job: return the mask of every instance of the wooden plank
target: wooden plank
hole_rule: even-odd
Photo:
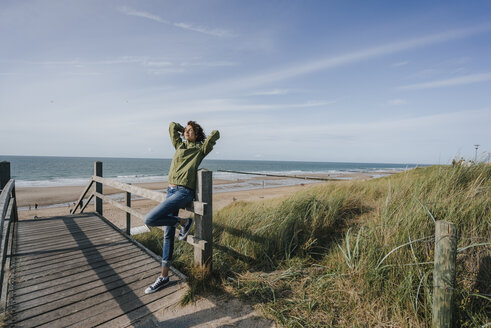
[[[59,327],[69,324],[74,325],[70,327],[87,327],[94,326],[112,320],[117,317],[131,313],[135,310],[142,309],[148,314],[152,314],[147,308],[147,304],[158,299],[166,299],[173,295],[178,294],[182,296],[181,288],[180,284],[175,283],[178,281],[173,281],[174,284],[167,287],[162,290],[152,294],[145,295],[143,290],[154,281],[140,281],[131,285],[131,291],[127,292],[122,290],[115,291],[115,293],[119,293],[117,297],[111,298],[106,298],[104,302],[83,309],[71,315],[65,317],[55,324]],[[179,298],[177,297],[171,300],[177,304]],[[139,300],[135,303],[135,298]],[[100,300],[104,299],[101,296]]]
[[[115,201],[108,197],[99,193],[94,193],[95,196],[100,198],[112,205],[142,220],[143,220],[144,216],[145,215],[136,210],[130,207],[124,205],[116,201]]]
[[[54,286],[61,285],[72,282],[74,278],[69,275],[65,275],[55,279],[42,281],[44,280],[40,279],[36,285],[30,285],[25,287],[19,286],[18,287],[19,283],[16,283],[16,295],[22,295],[50,288]],[[102,275],[108,272],[108,271],[112,271],[122,267],[126,267],[132,263],[145,259],[145,255],[134,259],[121,262],[118,262],[84,271],[77,275],[77,279],[82,279],[91,277],[93,278],[95,273],[97,275]]]
[[[87,200],[83,206],[80,211],[80,213],[83,213],[86,208],[90,203],[92,199],[94,196],[94,194],[92,193]]]
[[[140,320],[145,317],[149,316],[156,312],[165,308],[168,308],[179,303],[182,298],[185,291],[178,288],[160,291],[154,294],[165,293],[164,295],[154,295],[157,297],[149,297],[143,296],[142,299],[144,299],[145,305],[123,313],[116,308],[111,309],[111,311],[113,318],[105,322],[98,327],[105,327],[109,328],[116,327],[123,327],[128,326],[135,322]],[[96,315],[79,322],[73,326],[82,328],[91,326],[102,319],[106,319],[107,318],[100,315]]]
[[[92,178],[93,180],[123,191],[129,192],[136,195],[153,200],[160,203],[166,200],[166,194],[152,190],[147,189],[136,186],[123,183],[110,179],[93,176]],[[204,213],[206,204],[200,201],[194,201],[186,205],[185,209],[193,213],[198,213],[201,215]]]
[[[62,237],[69,238],[67,237],[75,238],[80,235],[83,234],[89,235],[95,233],[101,233],[101,226],[95,224],[90,226],[82,227],[83,232],[72,232],[69,228],[61,230],[51,231],[44,233],[38,234],[22,233],[18,233],[18,238],[22,239],[22,246],[26,247],[37,244],[43,242]],[[80,227],[76,227],[77,231]],[[112,233],[111,231],[108,232]]]
[[[68,224],[64,227],[60,226],[54,230],[50,230],[42,231],[38,234],[35,232],[18,232],[18,236],[24,243],[28,244],[32,241],[36,241],[48,237],[52,237],[57,235],[61,237],[73,237],[79,235],[83,231],[87,230],[87,233],[100,232],[105,230],[111,232],[111,231],[103,228],[105,227],[99,224],[89,223],[91,224]]]
[[[98,161],[97,160],[94,164],[94,176],[102,178],[103,170],[102,166],[102,162]],[[102,199],[100,199],[96,197],[95,202],[95,212],[101,215],[103,215],[103,206]],[[101,183],[97,183],[96,181],[95,192],[98,193],[102,194],[103,192],[103,184]]]
[[[75,255],[85,252],[89,249],[100,248],[108,248],[117,245],[125,244],[127,242],[123,240],[118,236],[112,236],[111,239],[106,238],[99,240],[95,238],[93,240],[97,244],[87,244],[86,247],[73,247],[50,251],[36,252],[35,251],[23,253],[16,253],[16,260],[17,266],[22,266],[46,261],[48,263],[53,260],[58,260],[66,256]],[[101,244],[100,241],[105,241]]]
[[[15,312],[16,320],[20,321],[35,316],[77,303],[83,300],[101,295],[106,294],[112,290],[130,285],[135,282],[143,280],[147,282],[155,279],[159,272],[154,263],[139,268],[136,274],[128,275],[121,275],[114,274],[94,284],[92,288],[86,288],[86,286],[79,286],[59,292],[53,297],[45,296],[40,299],[34,299],[15,305]]]
[[[9,272],[8,270],[4,270],[4,268],[6,261],[8,244],[10,232],[11,223],[14,218],[14,209],[15,199],[11,197],[9,204],[7,214],[9,216],[1,220],[0,233],[1,241],[0,239],[1,244],[0,263],[0,295],[2,295],[3,286],[3,282],[6,274],[6,278],[8,278]],[[7,224],[5,231],[3,231],[3,226],[6,220]]]
[[[14,180],[10,179],[2,190],[2,191],[0,195],[0,219],[3,221],[5,218],[7,213],[10,196],[11,193],[14,188]]]
[[[2,236],[2,240],[6,238],[7,242],[4,246],[5,248],[5,255],[7,256],[5,259],[5,266],[2,265],[4,275],[0,281],[1,285],[2,283],[0,296],[1,302],[1,307],[0,311],[4,313],[7,312],[7,308],[10,302],[12,294],[11,287],[12,286],[11,273],[10,269],[12,265],[12,255],[13,238],[15,226],[15,222],[13,213],[12,211],[8,221],[7,228],[4,232],[4,236]],[[4,249],[2,249],[2,254],[4,251]]]
[[[94,181],[91,179],[84,190],[83,191],[81,195],[77,201],[75,207],[69,212],[72,214],[74,214],[79,206],[80,206],[81,201],[82,202],[90,188],[91,188]],[[89,199],[85,205],[90,201]],[[83,211],[83,207],[82,210],[80,211]]]
[[[127,246],[114,252],[102,254],[98,253],[91,253],[92,258],[87,257],[61,263],[54,263],[33,269],[19,272],[18,276],[25,280],[31,279],[32,277],[41,276],[48,276],[53,272],[57,272],[65,270],[68,268],[72,269],[84,266],[89,266],[94,262],[94,258],[100,259],[100,260],[104,259],[105,260],[115,258],[126,258],[138,254],[138,255],[142,254],[142,251],[134,248],[131,248]]]
[[[45,230],[54,228],[59,227],[63,227],[66,225],[71,225],[76,224],[80,225],[97,224],[101,225],[101,222],[94,216],[90,214],[85,213],[81,214],[75,214],[67,216],[63,216],[52,218],[44,218],[25,220],[20,221],[19,231],[37,231],[37,229]]]
[[[74,247],[74,248],[67,249],[59,251],[50,252],[46,252],[43,254],[35,254],[35,252],[31,252],[31,254],[26,254],[24,255],[20,254],[16,254],[16,262],[18,266],[30,265],[35,264],[41,261],[49,263],[51,261],[55,261],[71,256],[78,256],[82,253],[88,251],[83,249]],[[123,240],[121,240],[118,236],[114,236],[114,241],[110,242],[102,243],[98,243],[90,249],[98,249],[102,250],[114,247],[127,243]]]
[[[131,215],[128,211],[126,214],[126,233],[127,235],[131,235]],[[131,208],[131,193],[127,192],[125,192],[125,202],[126,207]]]
[[[148,276],[143,279],[134,279],[116,287],[116,285],[110,287],[101,293],[83,298],[79,297],[78,301],[74,303],[70,299],[69,303],[61,302],[60,307],[55,308],[48,312],[44,312],[37,314],[34,318],[36,325],[43,325],[49,323],[51,327],[64,327],[83,320],[96,314],[102,312],[107,316],[114,316],[111,306],[112,305],[120,309],[120,311],[125,311],[126,307],[130,309],[143,303],[140,299],[144,289],[154,282],[155,278],[159,272],[158,268],[152,272],[148,272]],[[34,314],[40,311],[24,311],[23,315],[18,320],[16,314],[16,322],[24,325],[23,321],[32,318]],[[162,297],[162,295],[154,295],[160,293],[153,293],[154,297]]]
[[[101,224],[97,222],[86,222],[88,223],[72,224],[67,223],[65,224],[51,225],[47,224],[46,226],[30,229],[26,229],[22,226],[18,229],[18,233],[19,237],[26,237],[24,241],[28,241],[33,240],[36,238],[40,238],[51,235],[69,232],[72,227],[83,227],[85,231],[85,229],[89,229],[100,228]]]
[[[83,239],[82,235],[91,236],[99,235],[102,233],[113,233],[109,230],[105,229],[101,229],[101,226],[94,226],[83,228],[76,226],[72,227],[63,231],[58,231],[56,234],[48,233],[40,235],[27,234],[18,234],[18,238],[22,240],[23,244],[23,248],[33,247],[33,244],[40,244],[52,241],[57,236],[65,241],[70,239],[73,240]]]
[[[198,238],[193,235],[188,235],[185,240],[186,240],[186,242],[195,247],[201,250],[205,250],[206,248],[207,241],[203,240]],[[176,231],[177,233],[178,235],[178,231]]]
[[[24,234],[42,234],[53,230],[58,231],[65,231],[71,227],[75,226],[88,227],[95,225],[104,226],[97,217],[91,217],[84,213],[84,216],[75,215],[71,215],[66,217],[56,217],[56,222],[52,219],[45,219],[23,220],[19,222],[19,226],[18,231],[21,235]]]
[[[150,265],[155,266],[153,259],[146,257],[138,261],[131,263],[131,266],[126,265],[122,266],[115,266],[110,268],[110,270],[103,271],[84,277],[56,283],[51,285],[47,288],[19,295],[16,295],[15,304],[19,304],[28,301],[44,297],[56,295],[56,299],[60,297],[61,292],[68,290],[72,290],[79,286],[84,286],[85,289],[90,289],[106,282],[109,282],[112,278],[110,277],[117,277],[115,274],[123,277],[127,275],[132,275],[136,273],[143,267]]]
[[[19,253],[33,251],[38,253],[47,250],[54,250],[66,248],[79,245],[86,243],[90,244],[91,236],[93,239],[97,238],[103,240],[110,239],[115,236],[111,233],[106,231],[100,231],[88,237],[83,238],[81,235],[78,239],[69,238],[65,237],[66,238],[60,238],[58,244],[55,239],[50,240],[39,243],[39,247],[31,247],[33,246],[19,248],[18,251]]]
[[[166,195],[163,193],[156,191],[143,188],[136,186],[123,183],[110,179],[100,177],[96,176],[93,176],[92,179],[97,182],[123,191],[129,192],[136,195],[153,200],[160,203],[165,201]]]
[[[41,261],[34,259],[30,262],[26,263],[18,263],[16,266],[16,274],[22,274],[22,272],[27,270],[32,271],[38,268],[44,268],[48,267],[52,265],[65,265],[91,256],[98,253],[105,254],[109,254],[118,252],[122,250],[126,250],[127,244],[119,243],[121,244],[115,245],[112,247],[108,247],[100,249],[94,248],[86,250],[86,251],[68,252],[53,258],[43,259]]]
[[[19,294],[39,289],[40,283],[51,282],[52,284],[56,280],[65,278],[77,274],[81,274],[85,273],[90,274],[97,269],[102,270],[122,262],[126,263],[127,266],[133,261],[139,260],[145,256],[145,254],[137,254],[132,259],[122,261],[121,256],[117,256],[106,259],[101,259],[94,262],[89,265],[85,265],[67,268],[66,270],[60,271],[52,271],[38,274],[35,277],[17,276],[18,281],[16,284],[16,288],[19,292]],[[25,292],[25,288],[31,288]]]
[[[42,270],[46,271],[52,267],[59,267],[65,265],[72,265],[76,264],[81,265],[87,261],[91,261],[97,256],[103,255],[107,257],[121,253],[127,252],[128,253],[136,251],[143,252],[126,244],[122,244],[120,247],[107,249],[103,252],[97,251],[93,251],[93,248],[86,248],[83,252],[83,254],[77,254],[78,256],[74,258],[67,256],[64,258],[59,258],[54,260],[46,261],[39,261],[38,263],[32,262],[27,265],[17,264],[16,267],[16,272],[20,275],[27,275],[32,274],[29,272],[34,272]]]

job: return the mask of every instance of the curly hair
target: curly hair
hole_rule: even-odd
[[[195,121],[188,121],[187,125],[190,125],[193,129],[196,136],[196,141],[199,142],[203,142],[206,138],[206,136],[201,126]]]

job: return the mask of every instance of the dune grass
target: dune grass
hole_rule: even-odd
[[[483,164],[466,167],[437,166],[415,169],[388,177],[366,181],[330,182],[280,199],[256,202],[236,202],[214,213],[214,250],[212,279],[203,282],[192,268],[193,247],[177,242],[174,265],[190,276],[191,290],[186,301],[192,300],[195,295],[220,290],[232,294],[255,304],[266,316],[287,327],[364,326],[404,326],[425,327],[431,325],[432,281],[435,220],[446,220],[456,224],[459,237],[458,247],[454,318],[456,325],[464,327],[482,326],[490,321],[491,305],[491,167]],[[161,230],[155,229],[149,234],[137,236],[138,240],[157,252],[161,252]]]

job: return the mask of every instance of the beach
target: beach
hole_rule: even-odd
[[[213,179],[214,188],[221,190],[213,193],[213,210],[218,210],[236,201],[255,201],[282,197],[324,183],[332,183],[328,181],[297,180],[297,184],[285,186],[281,184],[282,178],[274,177],[259,177],[247,178],[249,188],[256,189],[234,190],[234,186],[247,180],[233,180]],[[58,186],[56,187],[22,187],[16,188],[19,210],[19,219],[43,218],[69,214],[74,202],[76,202],[86,186]],[[103,215],[120,228],[126,228],[126,213],[104,202]],[[156,201],[145,199],[132,199],[132,208],[144,214],[157,205]],[[167,183],[163,181],[148,183],[135,183],[138,187],[161,191],[167,189]],[[375,174],[364,172],[343,174],[343,180],[366,179],[373,178]],[[107,195],[115,195],[118,200],[122,201],[123,196],[119,190],[105,186],[103,193]],[[132,218],[131,223],[132,228],[142,226],[143,222],[137,218]],[[180,216],[186,217],[192,214],[181,209]],[[84,212],[94,211],[94,206],[90,203]],[[329,175],[316,174],[315,176],[328,179],[333,177]],[[386,175],[393,172],[385,172]],[[38,204],[37,210],[34,205]]]

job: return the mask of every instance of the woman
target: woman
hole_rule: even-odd
[[[146,294],[152,293],[162,288],[169,283],[168,273],[173,253],[174,245],[175,228],[178,222],[181,226],[178,240],[184,240],[188,235],[193,222],[191,218],[187,219],[183,219],[178,216],[179,209],[184,207],[193,200],[195,194],[195,190],[197,170],[203,158],[211,152],[217,140],[220,136],[219,132],[215,130],[206,138],[201,126],[194,121],[188,121],[186,128],[177,123],[170,123],[169,130],[171,140],[176,151],[171,164],[168,176],[168,187],[166,200],[162,203],[158,205],[145,215],[144,221],[147,226],[165,226],[162,256],[162,269],[161,274],[153,284],[145,290]],[[181,132],[186,140],[183,142],[181,138]]]

